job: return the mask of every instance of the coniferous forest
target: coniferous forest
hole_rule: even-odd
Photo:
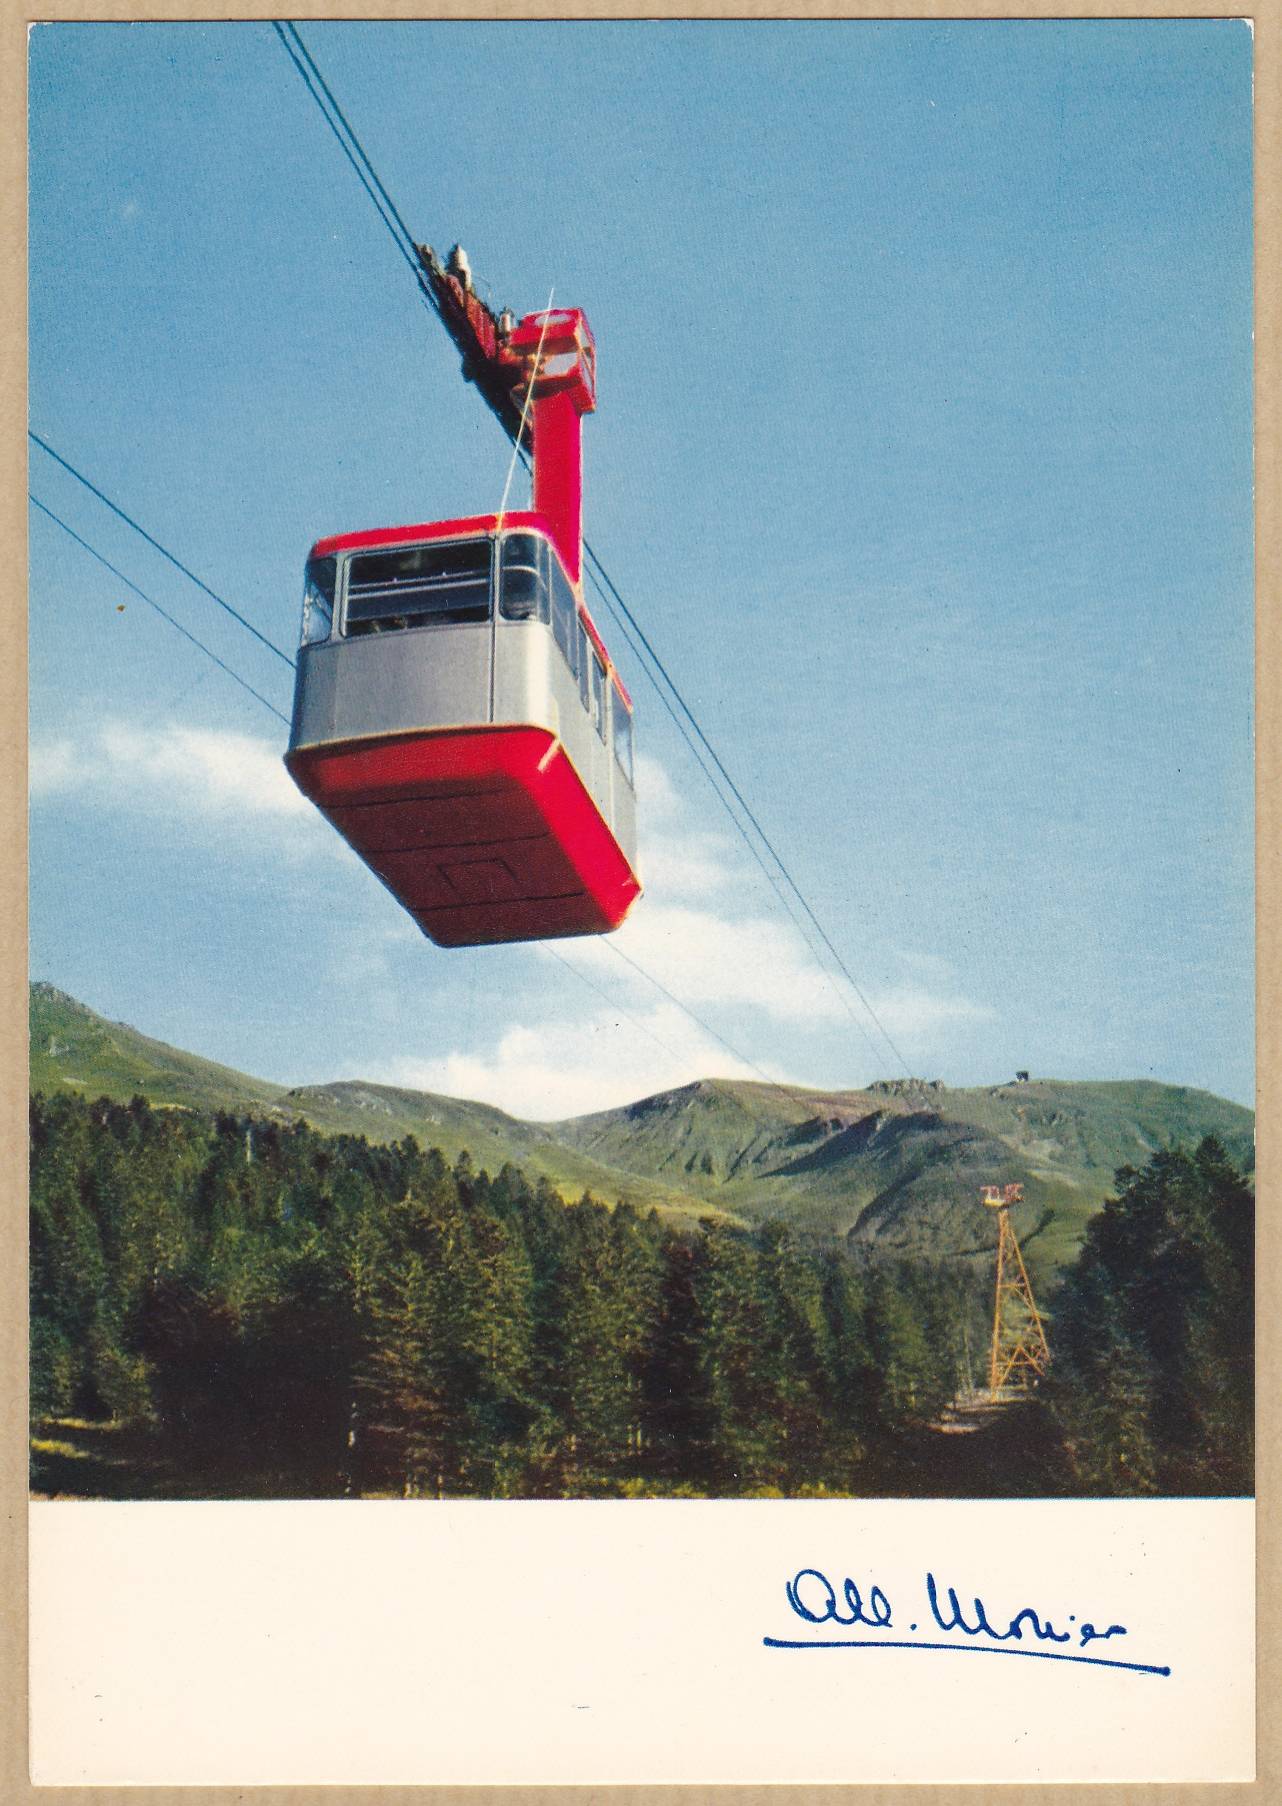
[[[404,1139],[389,1146],[269,1120],[63,1096],[33,1098],[31,1220],[33,1484],[38,1493],[127,1497],[600,1497],[1237,1492],[1250,1490],[1252,1192],[1216,1143],[1157,1157],[1097,1217],[1052,1303],[1053,1372],[1034,1399],[984,1436],[942,1435],[938,1422],[956,1393],[982,1377],[992,1278],[985,1263],[876,1260],[774,1224],[748,1231],[712,1217],[693,1229],[584,1196],[576,1205],[509,1165],[493,1176]]]

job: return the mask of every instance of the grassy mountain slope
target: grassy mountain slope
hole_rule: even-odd
[[[726,1214],[723,1207],[653,1175],[616,1170],[562,1141],[541,1125],[516,1119],[490,1105],[360,1081],[339,1081],[284,1092],[276,1107],[284,1114],[300,1116],[322,1131],[365,1135],[370,1141],[391,1142],[412,1133],[422,1145],[438,1147],[451,1162],[467,1149],[477,1166],[496,1172],[508,1160],[533,1175],[548,1177],[570,1199],[589,1191],[610,1204],[622,1199],[640,1210],[655,1209],[683,1217]]]
[[[211,1062],[147,1037],[126,1024],[109,1022],[51,985],[37,982],[30,987],[31,1091],[71,1090],[90,1098],[104,1095],[121,1102],[140,1094],[156,1105],[215,1111],[252,1112],[285,1120],[302,1119],[327,1133],[361,1135],[374,1142],[392,1142],[412,1133],[422,1145],[438,1147],[451,1162],[466,1148],[477,1165],[497,1171],[506,1160],[522,1166],[533,1176],[546,1176],[570,1200],[589,1190],[610,1204],[622,1198],[641,1210],[657,1207],[664,1214],[684,1218],[724,1214],[724,1209],[660,1178],[608,1169],[589,1154],[564,1144],[540,1125],[520,1121],[488,1105],[359,1081],[343,1081],[288,1089]]]
[[[31,986],[32,1088],[125,1098],[140,1092],[154,1103],[302,1117],[319,1129],[389,1142],[410,1134],[453,1159],[464,1149],[493,1172],[508,1160],[549,1179],[570,1199],[585,1191],[681,1218],[723,1214],[747,1222],[780,1216],[803,1230],[888,1252],[985,1258],[995,1239],[994,1217],[978,1201],[982,1183],[1022,1181],[1026,1200],[1015,1221],[1037,1281],[1071,1258],[1091,1216],[1110,1192],[1117,1167],[1143,1164],[1153,1151],[1217,1134],[1237,1163],[1249,1167],[1253,1157],[1252,1112],[1204,1092],[1146,1082],[1039,1082],[959,1090],[920,1080],[881,1082],[860,1091],[825,1091],[737,1081],[703,1081],[600,1113],[546,1125],[523,1122],[484,1104],[358,1081],[342,1081],[287,1090],[166,1046],[123,1025],[110,1023],[49,985]]]
[[[123,1102],[139,1093],[155,1104],[210,1110],[269,1110],[283,1094],[285,1089],[151,1039],[125,1024],[109,1022],[50,984],[35,983],[30,986],[30,1087],[32,1091],[71,1090],[90,1098],[104,1095]]]
[[[1215,1132],[1240,1164],[1252,1161],[1252,1113],[1207,1093],[1145,1082],[1079,1083],[1048,1081],[953,1091],[937,1083],[894,1081],[847,1093],[781,1089],[747,1082],[707,1081],[615,1110],[553,1125],[558,1136],[615,1168],[664,1175],[752,1220],[777,1214],[805,1228],[907,1253],[985,1252],[995,1241],[995,1222],[978,1202],[979,1186],[996,1181],[1024,1183],[1026,1203],[1015,1218],[1033,1268],[1046,1272],[1072,1257],[1089,1218],[1110,1192],[1117,1167],[1142,1164],[1156,1148],[1192,1143]]]

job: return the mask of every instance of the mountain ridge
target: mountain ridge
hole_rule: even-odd
[[[881,1080],[850,1091],[705,1078],[610,1109],[549,1123],[528,1122],[487,1104],[353,1078],[287,1088],[246,1074],[109,1021],[49,983],[31,984],[31,1088],[126,1100],[139,1092],[156,1106],[246,1112],[307,1121],[320,1131],[391,1142],[410,1134],[454,1159],[466,1148],[476,1163],[496,1170],[508,1160],[552,1181],[569,1201],[586,1191],[683,1221],[717,1215],[746,1224],[779,1217],[801,1231],[894,1256],[985,1256],[993,1241],[992,1215],[978,1209],[978,1187],[995,1181],[1023,1183],[1029,1206],[1019,1225],[1031,1264],[1044,1277],[1070,1260],[1120,1167],[1143,1164],[1157,1148],[1188,1144],[1215,1133],[1243,1167],[1253,1163],[1253,1114],[1211,1093],[1150,1080],[1020,1081],[989,1087],[951,1088],[938,1080]]]

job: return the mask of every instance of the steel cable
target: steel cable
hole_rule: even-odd
[[[129,514],[114,502],[46,441],[29,428],[27,436],[100,501],[242,626],[258,641],[291,668],[295,669],[295,661],[264,635],[243,615],[192,571],[148,532]]]
[[[584,551],[594,570],[599,585],[603,585],[620,613],[628,622],[653,666],[732,795],[815,932],[894,1058],[907,1076],[911,1068],[817,916],[786,863],[728,771],[666,667],[623,598],[591,543],[584,539]],[[415,253],[415,241],[372,163],[360,139],[341,108],[294,25],[288,22],[287,28],[313,76],[316,86],[307,79],[305,70],[300,69],[310,93],[321,109],[349,160],[361,175],[356,158],[363,164],[369,180],[362,176],[362,184],[368,193],[372,183],[390,211],[405,242],[397,245],[414,270],[419,293],[425,292]],[[720,789],[714,783],[713,788],[739,834],[749,846],[768,877],[769,873],[743,824],[729,807]],[[784,905],[812,955],[823,966],[823,962],[791,909]],[[318,85],[351,143],[345,143],[316,91]],[[281,26],[274,25],[288,51],[291,47]],[[381,206],[374,200],[380,215],[392,230]],[[851,1011],[851,1020],[866,1034],[863,1026]],[[776,882],[771,878],[772,886],[783,901]],[[703,761],[698,760],[706,775],[710,775]],[[291,50],[291,59],[299,65]],[[642,670],[647,667],[643,657]]]
[[[92,557],[201,651],[238,684],[288,727],[290,719],[283,714],[196,636],[77,533],[59,516],[29,492],[29,499],[35,507],[57,525]]]

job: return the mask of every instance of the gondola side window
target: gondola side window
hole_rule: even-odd
[[[482,623],[490,619],[491,543],[487,538],[389,550],[353,555],[347,572],[346,632],[349,637],[411,628]]]
[[[608,728],[606,708],[606,678],[605,669],[598,657],[594,655],[591,662],[591,710],[593,725],[603,742],[608,740]]]
[[[617,695],[612,698],[613,705],[615,757],[629,786],[634,785],[632,717],[626,705]]]
[[[550,560],[551,578],[553,628],[556,642],[572,674],[577,677],[579,668],[577,654],[577,609],[574,593],[554,554]]]
[[[593,661],[592,652],[588,642],[587,634],[581,619],[576,612],[576,635],[578,651],[578,673],[581,702],[585,710],[590,709],[590,668]]]
[[[309,561],[306,570],[301,635],[301,643],[305,646],[327,640],[331,635],[336,581],[336,560],[333,556]]]
[[[501,549],[500,609],[504,619],[548,623],[551,616],[546,574],[549,549],[545,540],[529,534],[512,534],[503,537]]]

